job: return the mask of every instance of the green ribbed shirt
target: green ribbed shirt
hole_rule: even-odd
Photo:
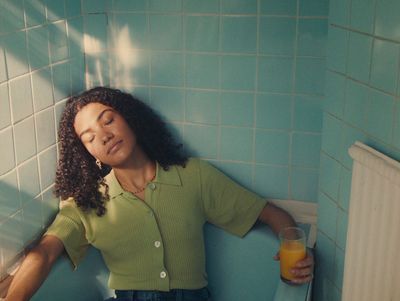
[[[106,214],[99,218],[94,211],[85,212],[78,208],[73,200],[64,201],[58,214],[45,235],[53,235],[61,239],[68,255],[75,267],[83,257],[89,245],[99,249],[110,272],[109,281],[110,288],[122,290],[134,289],[167,291],[174,288],[187,289],[197,289],[207,285],[207,275],[205,269],[205,251],[203,233],[204,223],[209,222],[237,236],[244,236],[254,224],[266,203],[264,199],[240,186],[208,163],[198,159],[189,159],[185,168],[178,166],[171,166],[167,172],[157,163],[156,178],[145,187],[145,202],[139,199],[129,192],[123,190],[112,171],[106,178],[109,189],[110,199],[106,204]]]

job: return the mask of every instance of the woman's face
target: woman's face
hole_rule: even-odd
[[[80,140],[91,155],[102,162],[113,167],[117,167],[121,166],[128,161],[132,159],[133,152],[136,145],[136,137],[124,118],[112,108],[102,104],[94,102],[87,105],[80,109],[75,118],[74,123],[74,129]]]

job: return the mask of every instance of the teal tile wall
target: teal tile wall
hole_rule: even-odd
[[[263,0],[150,1],[113,0],[106,14],[108,19],[108,37],[99,40],[108,40],[111,85],[128,91],[142,97],[161,114],[184,144],[185,150],[191,155],[199,156],[229,170],[228,166],[246,166],[241,176],[240,169],[232,169],[242,184],[266,197],[295,199],[313,202],[317,202],[318,173],[320,154],[322,119],[322,101],[324,92],[329,1]],[[261,183],[270,182],[274,184],[266,185]]]
[[[357,139],[398,160],[400,159],[399,105],[400,101],[399,84],[400,37],[397,29],[400,25],[396,12],[400,9],[399,1],[383,0],[331,0],[330,4],[327,61],[327,72],[325,90],[326,97],[324,107],[324,115],[320,172],[317,250],[318,259],[320,263],[317,268],[317,283],[315,287],[315,300],[332,301],[340,300],[343,277],[344,256],[346,249],[346,241],[352,169],[352,161],[348,154],[348,149]]]
[[[0,0],[0,137],[1,143],[0,158],[0,272],[3,277],[4,270],[18,253],[22,252],[25,246],[34,240],[52,218],[58,205],[57,201],[52,195],[57,154],[56,139],[56,119],[55,102],[63,104],[68,96],[83,90],[84,86],[83,19],[80,0]],[[60,104],[57,114],[63,109]]]

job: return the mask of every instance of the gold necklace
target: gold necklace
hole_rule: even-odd
[[[132,194],[136,195],[144,191],[148,183],[154,180],[156,175],[156,172],[151,179],[141,188],[140,188],[136,191],[132,192]]]

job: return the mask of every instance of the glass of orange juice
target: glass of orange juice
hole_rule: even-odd
[[[296,263],[306,257],[306,237],[305,233],[301,228],[297,227],[287,227],[283,229],[279,232],[280,246],[279,254],[280,258],[280,272],[281,278],[284,282],[292,284],[292,281],[295,277],[290,270],[295,267]]]

